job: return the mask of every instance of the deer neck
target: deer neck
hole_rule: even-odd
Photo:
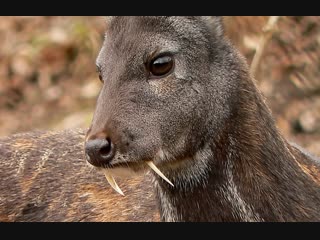
[[[169,178],[173,180],[174,188],[155,176],[156,189],[162,221],[281,221],[312,220],[319,218],[320,200],[319,187],[320,179],[311,178],[301,167],[302,165],[308,168],[310,164],[307,160],[306,156],[297,149],[289,144],[282,138],[273,122],[270,112],[258,92],[250,100],[252,106],[248,107],[248,102],[239,102],[239,108],[219,136],[212,140],[191,158],[186,160],[181,168],[166,172]],[[314,200],[309,200],[312,195]],[[240,107],[244,103],[246,107]]]

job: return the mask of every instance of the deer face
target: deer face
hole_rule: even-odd
[[[213,18],[210,30],[207,21],[199,17],[115,17],[110,20],[105,39],[97,60],[97,65],[101,81],[103,85],[98,98],[92,123],[86,139],[86,152],[88,162],[97,167],[108,169],[129,169],[136,172],[145,168],[147,161],[152,161],[160,167],[169,168],[192,156],[207,142],[208,136],[212,137],[217,131],[228,113],[228,98],[231,89],[230,84],[224,77],[231,70],[226,67],[221,53],[227,54],[218,43],[223,39],[220,18]]]

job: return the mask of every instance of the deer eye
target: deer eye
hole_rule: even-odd
[[[151,74],[151,76],[159,77],[163,77],[167,75],[172,72],[174,65],[174,60],[172,56],[166,55],[164,56],[160,56],[151,61],[149,65],[149,71]]]

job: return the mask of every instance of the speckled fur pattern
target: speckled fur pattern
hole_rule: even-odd
[[[159,214],[155,203],[155,199],[149,175],[118,181],[125,194],[124,198],[113,191],[102,174],[89,167],[85,160],[83,147],[85,131],[80,129],[57,132],[42,132],[38,131],[20,134],[0,139],[0,179],[0,221],[35,221],[66,222],[89,221],[97,222],[108,221],[159,221]]]

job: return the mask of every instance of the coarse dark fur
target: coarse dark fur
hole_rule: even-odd
[[[101,138],[110,138],[116,149],[116,154],[107,167],[112,169],[127,166],[137,172],[146,161],[152,160],[173,183],[174,188],[155,175],[156,192],[162,221],[320,221],[320,161],[284,139],[277,129],[271,114],[253,80],[244,59],[224,36],[220,17],[113,17],[109,22],[105,40],[97,60],[97,64],[104,82],[98,99],[93,121],[86,140]],[[146,67],[148,60],[163,53],[172,55],[176,64],[172,73],[160,78],[151,78]]]

